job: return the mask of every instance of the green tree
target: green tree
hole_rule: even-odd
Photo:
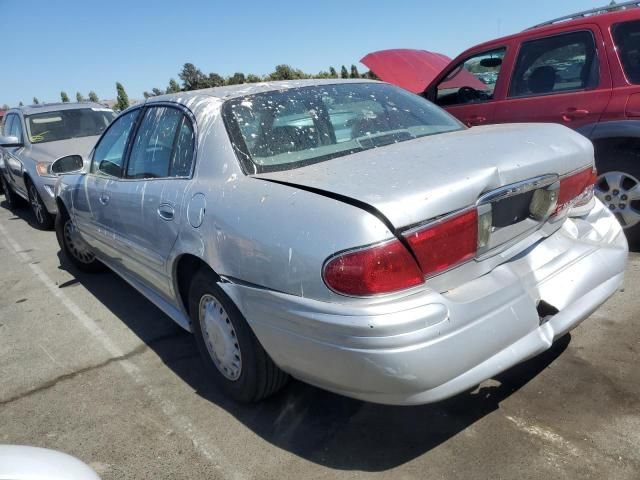
[[[69,102],[69,98],[66,92],[62,91],[60,92],[61,100],[63,103],[67,103]]]
[[[117,98],[116,99],[115,110],[122,111],[129,107],[129,100],[125,90],[122,84],[116,81]]]
[[[204,74],[191,63],[185,63],[182,70],[178,75],[183,83],[183,87],[185,91],[194,90],[202,88],[206,88],[207,84],[207,79]]]
[[[33,104],[36,105],[40,103],[37,97],[33,97]]]
[[[227,85],[233,85],[242,84],[246,83],[246,78],[244,74],[239,72],[236,72],[236,73],[227,79]]]
[[[8,104],[3,104],[1,110],[8,110],[10,108]]]
[[[97,95],[94,91],[90,91],[88,95],[89,100],[92,102],[99,103],[99,99]]]
[[[330,67],[329,70],[330,78],[338,78],[338,75],[336,69],[334,67]]]
[[[164,93],[161,89],[155,88],[153,88],[152,91],[154,96],[156,96],[163,95]]]
[[[23,102],[21,100],[19,103],[20,108],[21,107],[23,106]]]
[[[262,78],[260,76],[253,74],[248,74],[246,78],[246,82],[249,83],[257,83],[262,82]]]
[[[305,73],[298,69],[294,69],[290,66],[285,64],[281,64],[276,66],[274,71],[268,76],[269,80],[291,80],[307,78],[309,77]]]
[[[143,92],[143,96],[146,100],[147,99],[153,96],[152,94],[146,91]]]
[[[79,103],[85,102],[85,98],[83,96],[80,92],[77,92],[76,95],[76,101]]]
[[[216,73],[210,73],[206,79],[205,84],[205,88],[224,86],[225,82],[224,78],[220,75]]]
[[[347,69],[344,65],[342,65],[341,70],[341,75],[340,75],[342,79],[346,79],[349,78],[349,73]]]
[[[361,78],[360,74],[356,66],[352,64],[351,67],[350,74],[350,78],[354,79]]]
[[[178,83],[173,78],[169,80],[169,85],[166,90],[166,93],[176,93],[180,92],[180,87]]]
[[[373,72],[374,71],[369,70],[364,74],[363,73],[363,78],[365,78],[373,80],[379,80],[378,76]]]

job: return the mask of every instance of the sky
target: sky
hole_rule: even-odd
[[[73,101],[78,90],[85,96],[93,89],[102,100],[115,98],[115,81],[123,84],[130,98],[142,98],[142,93],[156,87],[165,89],[170,78],[178,79],[178,73],[185,62],[193,63],[205,73],[215,72],[227,77],[237,71],[262,75],[272,72],[275,65],[284,63],[311,73],[355,63],[362,72],[367,70],[358,61],[372,51],[393,48],[414,48],[435,51],[452,57],[477,43],[520,31],[537,23],[578,11],[609,4],[609,0],[460,0],[456,1],[400,0],[389,1],[363,0],[282,1],[272,0],[197,1],[161,0],[0,0],[0,23],[3,35],[0,69],[0,105],[30,104],[34,95],[42,102],[60,101],[60,91],[65,91]]]

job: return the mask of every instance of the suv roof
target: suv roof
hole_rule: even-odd
[[[629,20],[640,18],[640,0],[637,0],[576,13],[548,21],[517,33],[502,37],[478,44],[466,50],[460,55],[463,55],[470,51],[474,51],[512,40],[529,36],[533,34],[552,32],[557,29],[564,29],[586,24],[597,24],[606,26],[606,28],[613,23],[623,22]]]
[[[61,103],[47,103],[10,108],[6,113],[19,111],[26,115],[38,113],[45,113],[53,111],[81,109],[86,108],[108,108],[101,104],[92,102],[73,103],[69,102]]]

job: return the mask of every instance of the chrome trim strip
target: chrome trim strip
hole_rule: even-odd
[[[490,203],[501,200],[524,193],[549,186],[559,180],[560,176],[556,174],[550,174],[529,179],[509,185],[504,186],[486,193],[480,196],[476,204],[479,205]]]

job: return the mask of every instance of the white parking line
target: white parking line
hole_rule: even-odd
[[[162,411],[174,428],[180,431],[189,438],[198,452],[214,465],[215,469],[220,469],[225,477],[229,476],[234,479],[245,479],[245,475],[237,472],[238,466],[228,462],[219,448],[209,444],[206,438],[192,423],[187,416],[181,413],[176,405],[150,386],[138,367],[129,360],[125,359],[118,362],[126,373],[138,384],[151,399],[160,406]],[[34,274],[48,290],[102,346],[112,357],[123,357],[126,353],[120,349],[97,323],[91,318],[56,285],[54,281],[44,272],[18,244],[10,235],[4,226],[0,224],[0,232],[5,241],[22,263],[28,266]]]

